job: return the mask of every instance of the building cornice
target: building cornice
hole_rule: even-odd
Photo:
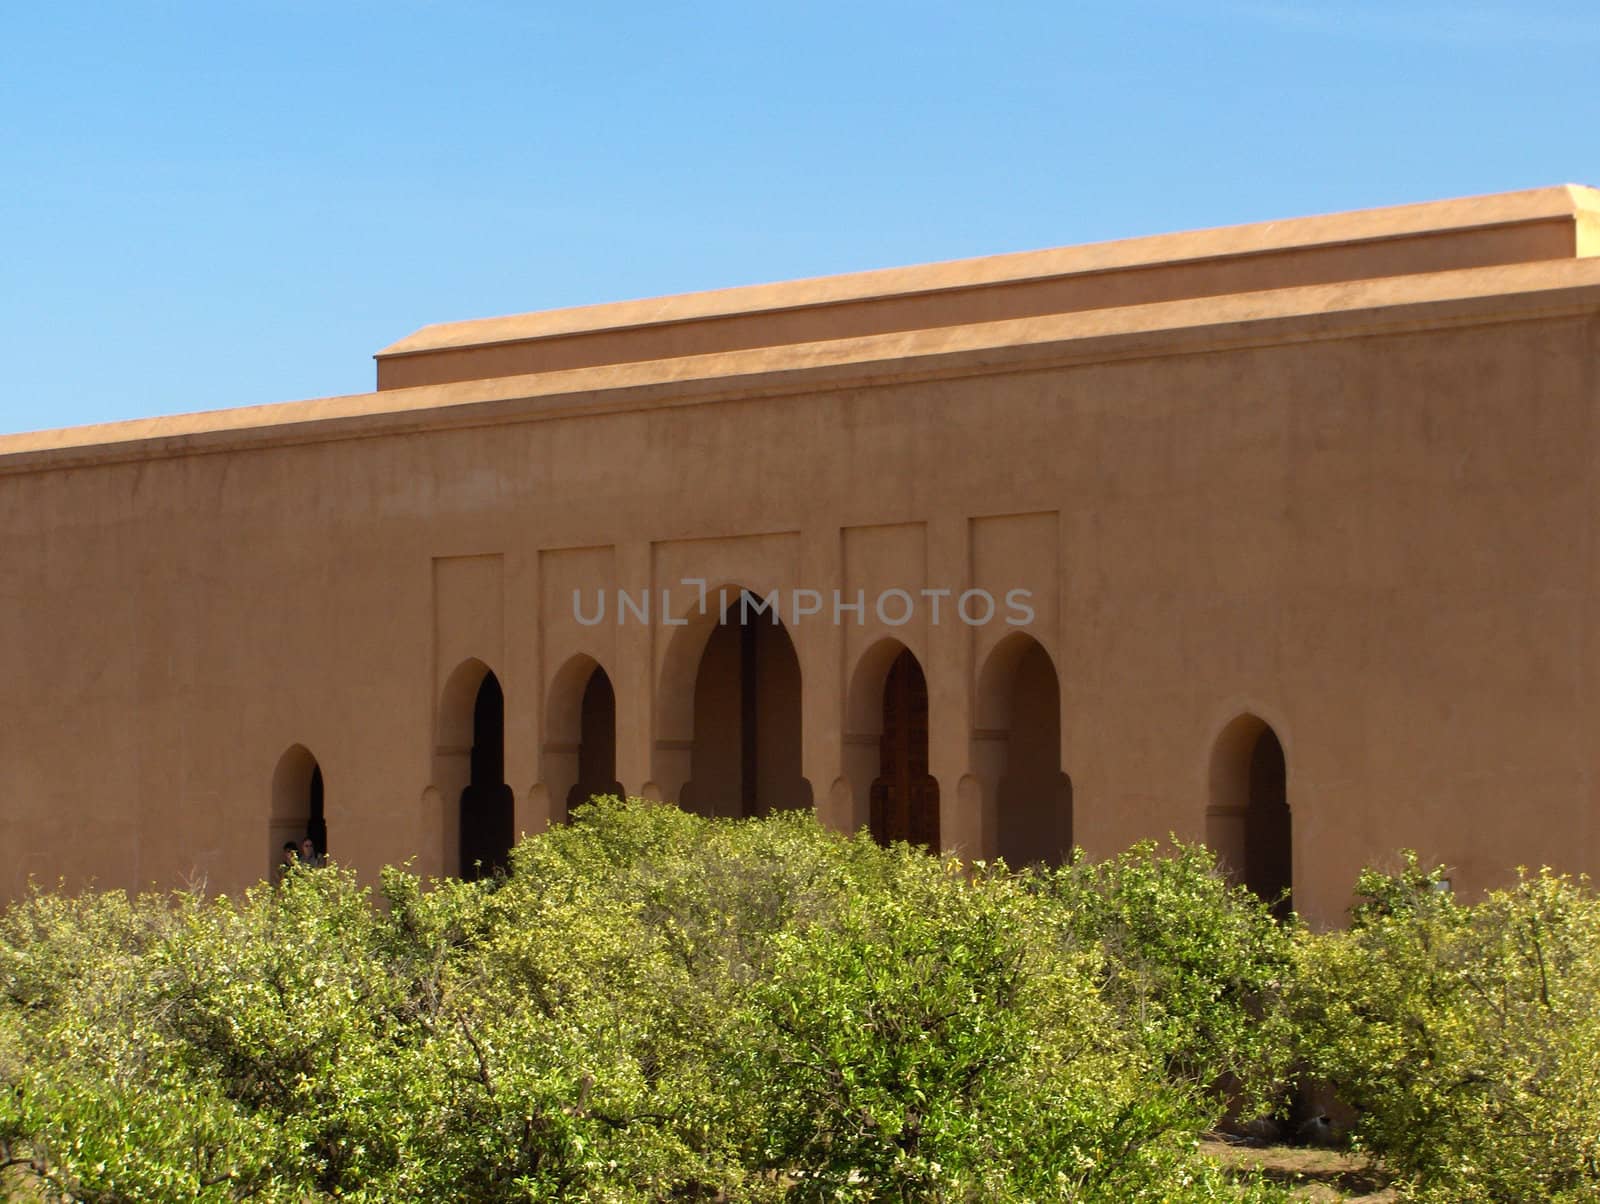
[[[1053,369],[1082,365],[1595,314],[1600,311],[1600,259],[1589,258],[1374,279],[1024,318],[426,386],[0,437],[0,475],[593,416]]]
[[[692,293],[429,325],[381,350],[375,358],[383,360],[711,320],[791,313],[798,311],[1129,272],[1148,271],[1413,239],[1485,232],[1560,222],[1574,227],[1571,255],[1583,255],[1588,243],[1576,234],[1600,221],[1600,190],[1570,184],[1545,188],[1240,225]],[[1292,278],[1292,268],[1284,286],[1315,283]]]

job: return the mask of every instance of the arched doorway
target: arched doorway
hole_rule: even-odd
[[[1292,910],[1293,861],[1292,818],[1288,799],[1286,761],[1281,742],[1271,727],[1253,715],[1243,715],[1231,722],[1218,738],[1211,762],[1211,803],[1207,813],[1207,841],[1232,880],[1241,883],[1270,904],[1280,917]]]
[[[578,782],[569,790],[566,801],[568,811],[598,795],[623,795],[623,788],[616,778],[616,699],[611,680],[603,668],[596,666],[587,680],[579,706],[579,738],[577,754]]]
[[[327,856],[328,842],[323,774],[316,759],[305,746],[297,744],[288,749],[280,758],[273,777],[268,839],[268,864],[270,873],[281,863],[285,844],[292,843],[298,848],[307,838],[312,841],[315,858],[319,861]]]
[[[1072,783],[1061,767],[1061,711],[1059,679],[1047,650],[1033,637],[1017,631],[1001,640],[990,654],[979,676],[972,762],[984,782],[987,846],[1013,866],[1036,864],[1059,865],[1070,856],[1073,840]]]
[[[556,673],[547,694],[542,755],[541,782],[549,800],[551,823],[564,821],[572,809],[599,794],[624,794],[616,773],[616,695],[609,675],[594,657],[579,652],[568,659]]]
[[[774,611],[759,611],[758,600],[750,591],[729,589],[724,596],[727,602],[705,640],[693,686],[693,725],[689,761],[689,780],[680,792],[679,805],[703,815],[733,817],[763,815],[777,810],[810,808],[813,792],[802,773],[800,666],[792,639]]]
[[[879,773],[871,785],[869,795],[869,825],[874,838],[884,844],[902,840],[937,851],[940,847],[939,790],[937,781],[929,774],[929,704],[926,680],[920,663],[910,649],[902,649],[890,666],[882,691],[881,732],[879,740]]]
[[[514,840],[514,793],[504,780],[504,695],[495,673],[486,671],[474,697],[468,781],[460,795],[460,876],[469,880],[505,871],[509,865],[509,853]]]

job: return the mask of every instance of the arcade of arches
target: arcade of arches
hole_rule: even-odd
[[[680,744],[689,769],[675,802],[708,817],[744,817],[813,806],[812,788],[801,772],[802,682],[795,644],[781,621],[737,608],[693,636],[692,727]],[[997,644],[977,677],[971,759],[980,792],[985,847],[1012,865],[1061,864],[1073,849],[1073,785],[1061,764],[1061,707],[1058,675],[1046,649],[1030,636],[1018,632]],[[863,657],[854,688],[856,720],[846,738],[845,760],[866,802],[864,823],[877,840],[941,848],[940,782],[930,773],[928,683],[918,656],[896,640],[885,640]],[[498,676],[483,661],[469,660],[452,674],[441,699],[434,791],[455,801],[446,810],[446,864],[466,879],[505,871],[515,836],[515,792],[506,780],[506,699]],[[1254,715],[1241,715],[1223,729],[1212,752],[1205,838],[1229,874],[1284,914],[1292,907],[1293,845],[1284,750],[1274,730]],[[554,820],[595,795],[626,793],[617,775],[617,697],[609,672],[593,658],[578,655],[557,673],[548,708],[549,738],[541,745],[547,784],[561,801]],[[308,749],[297,744],[283,754],[273,776],[269,834],[273,860],[283,842],[310,839],[319,858],[329,849],[322,769]]]
[[[695,674],[689,776],[678,804],[706,816],[739,817],[812,806],[811,785],[800,775],[801,680],[794,644],[782,624],[734,610],[705,637]],[[1060,684],[1047,652],[1030,637],[1018,635],[996,649],[980,678],[973,760],[987,778],[986,843],[1010,864],[1060,864],[1072,850],[1072,783],[1060,766]],[[1292,906],[1292,834],[1283,748],[1271,726],[1247,714],[1229,724],[1214,746],[1205,836],[1231,876],[1283,912]],[[461,667],[445,692],[456,713],[441,715],[441,733],[454,732],[465,744],[441,742],[434,759],[438,779],[453,786],[451,862],[461,876],[470,878],[505,870],[515,836],[513,788],[505,781],[505,698],[497,674],[476,660]],[[876,658],[885,663],[876,690],[867,826],[880,843],[902,841],[940,848],[940,788],[929,770],[929,696],[922,664],[911,650],[894,642]],[[563,788],[560,815],[594,795],[625,793],[616,773],[616,694],[607,670],[583,656],[560,675],[555,696],[571,695],[567,715],[552,707],[553,738],[542,746],[550,777]],[[329,850],[322,769],[307,748],[297,744],[282,755],[274,774],[269,829],[270,864],[284,843],[311,839],[318,858]]]
[[[813,806],[813,789],[802,773],[802,675],[794,640],[778,616],[735,604],[715,619],[678,635],[680,670],[661,697],[683,721],[682,735],[661,742],[665,763],[684,765],[674,802],[707,817],[745,817]],[[1073,853],[1074,788],[1061,763],[1061,684],[1049,652],[1033,637],[1015,631],[990,650],[975,683],[970,758],[984,846],[1011,865],[1058,865]],[[875,839],[941,849],[941,789],[930,768],[930,697],[922,660],[899,640],[884,639],[862,657],[853,680],[843,754],[863,822]],[[431,792],[443,803],[443,864],[466,879],[505,871],[515,839],[515,792],[506,779],[506,692],[486,661],[468,660],[453,671],[441,695]],[[1284,913],[1293,905],[1293,836],[1283,744],[1265,721],[1245,713],[1226,725],[1213,748],[1204,837],[1230,875]],[[596,794],[626,794],[618,775],[618,697],[609,671],[591,656],[577,655],[555,674],[546,709],[546,737],[539,750],[554,821]],[[319,858],[328,850],[322,766],[298,743],[281,757],[274,774],[269,825],[270,858],[287,842],[310,838]]]
[[[802,685],[800,663],[792,637],[777,615],[736,604],[679,636],[684,667],[678,701],[689,722],[680,737],[661,742],[668,766],[674,753],[686,770],[673,800],[690,811],[713,817],[743,817],[814,806],[813,787],[802,774]],[[980,734],[995,769],[989,806],[1000,853],[1014,864],[1059,863],[1071,853],[1071,782],[1061,770],[1059,689],[1053,664],[1038,641],[1019,634],[1002,643],[982,678],[994,729]],[[431,794],[441,801],[443,864],[467,878],[504,870],[515,835],[515,794],[506,780],[506,703],[499,677],[484,661],[471,658],[454,669],[441,692]],[[880,842],[904,841],[937,850],[941,845],[941,792],[929,765],[929,692],[921,662],[912,650],[889,639],[864,658],[856,687],[863,721],[845,743],[872,753],[855,759],[864,824]],[[555,821],[593,795],[625,793],[617,774],[617,698],[611,675],[595,658],[578,654],[556,672],[546,703],[546,737],[540,747],[544,778]],[[319,852],[326,848],[320,767],[298,745],[285,755],[274,780],[271,839],[317,834]],[[734,596],[748,603],[752,596],[741,588]]]

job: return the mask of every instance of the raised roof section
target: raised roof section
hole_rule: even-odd
[[[1558,187],[868,272],[430,326],[377,354],[379,390],[693,356],[1285,288],[1600,255],[1600,190],[1575,186]]]
[[[1262,291],[831,340],[521,375],[12,435],[0,435],[0,476],[202,454],[547,420],[798,395],[887,384],[966,378],[1171,355],[1179,356],[1405,332],[1600,314],[1600,256]]]

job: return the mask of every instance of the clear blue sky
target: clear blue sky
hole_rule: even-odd
[[[361,0],[63,3],[7,4],[0,31],[0,432],[368,390],[378,348],[432,322],[1600,178],[1600,3],[1237,2],[1003,3],[504,3]]]

